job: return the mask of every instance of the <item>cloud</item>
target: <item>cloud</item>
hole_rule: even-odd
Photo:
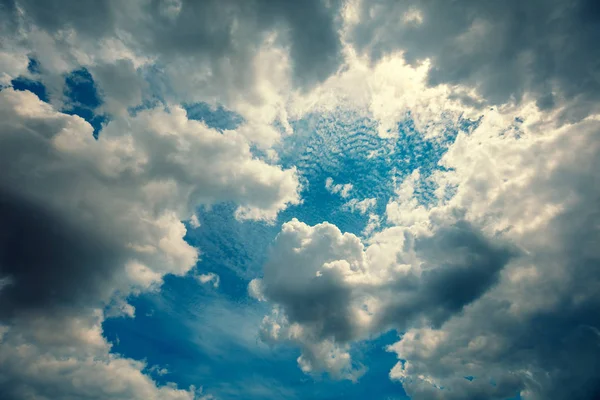
[[[324,80],[337,71],[342,61],[338,16],[342,1],[311,0],[298,5],[282,0],[228,1],[225,5],[217,1],[138,1],[123,3],[104,0],[100,1],[68,2],[52,0],[43,6],[32,0],[5,0],[2,9],[3,28],[6,36],[17,36],[20,29],[44,31],[50,38],[61,40],[64,33],[70,31],[76,41],[71,41],[68,52],[81,50],[83,46],[97,47],[90,42],[104,43],[111,41],[117,42],[130,53],[151,59],[167,67],[175,61],[180,66],[193,63],[199,72],[188,71],[205,83],[211,79],[217,79],[222,83],[233,80],[238,88],[251,87],[254,82],[251,61],[267,35],[276,33],[281,47],[286,49],[290,56],[293,79],[298,86],[308,88]],[[100,52],[87,53],[93,58],[104,57]],[[80,60],[84,55],[76,55]]]
[[[187,230],[182,222],[189,219],[197,205],[231,201],[238,203],[237,217],[270,220],[289,204],[298,202],[298,183],[294,170],[284,170],[254,158],[245,139],[233,131],[220,133],[199,122],[188,120],[184,110],[178,107],[150,109],[108,123],[97,141],[93,138],[91,126],[81,118],[61,113],[29,92],[9,89],[0,91],[0,167],[4,170],[0,180],[0,276],[4,283],[0,292],[0,316],[8,329],[2,347],[31,346],[31,355],[22,359],[4,384],[19,392],[13,396],[68,398],[70,390],[85,390],[87,374],[103,374],[106,380],[115,379],[114,398],[163,398],[162,392],[175,396],[173,389],[157,389],[152,381],[141,373],[143,365],[111,354],[98,328],[103,316],[90,320],[90,310],[105,307],[133,316],[134,309],[123,302],[128,295],[157,288],[166,274],[184,275],[197,263],[198,251],[183,240]],[[31,336],[28,330],[34,320],[41,335],[53,333],[54,320],[78,324],[97,333],[95,343],[102,348],[99,361],[93,361],[96,353],[84,343],[74,343],[67,359],[61,361],[60,349],[49,348],[43,337]],[[37,359],[56,366],[47,377],[39,377],[40,387],[30,375],[39,367]],[[106,398],[109,385],[97,380],[98,398]],[[71,375],[74,382],[83,382],[75,389],[65,386],[61,379]],[[122,368],[134,377],[119,384],[117,376]],[[10,381],[26,382],[31,379],[30,388],[13,386]],[[6,369],[13,362],[8,360],[1,369]],[[16,350],[5,357],[18,357]]]
[[[190,226],[195,229],[199,228],[201,225],[198,216],[195,214],[194,214],[190,217],[189,222]]]
[[[190,218],[194,205],[236,200],[240,206],[237,212],[238,218],[271,219],[288,204],[298,202],[297,181],[293,170],[284,171],[253,158],[244,139],[232,132],[221,134],[187,118],[184,111],[175,107],[170,111],[148,110],[126,120],[116,120],[108,124],[98,142],[91,136],[89,125],[81,119],[58,113],[28,92],[16,92],[6,88],[1,94],[3,122],[2,147],[2,226],[13,227],[3,234],[2,273],[15,281],[2,291],[3,309],[15,311],[22,305],[38,306],[107,299],[124,272],[123,265],[134,261],[138,267],[129,269],[129,281],[147,287],[155,277],[143,271],[183,274],[196,263],[197,251],[184,242],[185,227],[180,221]],[[32,293],[23,290],[31,287]]]
[[[497,281],[499,272],[513,256],[514,252],[509,246],[494,245],[463,220],[429,234],[416,236],[404,230],[404,243],[396,237],[397,253],[390,264],[382,264],[379,252],[387,250],[384,246],[371,245],[367,250],[359,238],[351,234],[343,234],[333,225],[324,223],[311,227],[296,220],[285,223],[275,242],[271,256],[265,266],[262,280],[251,283],[251,292],[276,304],[273,315],[264,319],[263,336],[267,341],[278,342],[292,341],[300,344],[304,353],[299,361],[304,371],[325,370],[336,376],[353,376],[357,371],[353,369],[345,345],[351,342],[393,328],[403,331],[413,324],[440,325],[480,296]]]
[[[5,51],[0,51],[0,72],[0,85],[7,86],[10,84],[11,80],[18,76],[26,74],[29,60],[25,52],[19,53],[13,53]]]
[[[13,398],[191,398],[200,394],[157,385],[144,373],[144,364],[112,354],[101,334],[102,319],[115,314],[135,315],[126,297],[158,288],[166,274],[185,275],[198,261],[198,251],[183,240],[187,225],[196,227],[195,206],[236,202],[236,218],[274,221],[279,211],[299,202],[297,174],[253,156],[254,145],[276,160],[271,146],[294,129],[287,119],[348,109],[371,116],[378,122],[378,134],[390,144],[399,128],[442,142],[448,129],[462,129],[433,173],[422,167],[398,183],[384,215],[370,214],[364,240],[326,223],[309,226],[293,219],[283,226],[264,269],[264,278],[250,282],[249,294],[274,306],[263,322],[261,337],[268,343],[294,342],[303,351],[297,362],[306,373],[325,371],[338,378],[358,379],[366,368],[351,357],[353,343],[395,328],[402,336],[390,349],[401,359],[390,373],[414,399],[507,398],[520,392],[522,399],[584,399],[598,397],[598,263],[598,123],[598,7],[591,0],[493,3],[467,0],[450,2],[324,1],[291,2],[278,0],[230,1],[153,0],[132,2],[0,0],[0,31],[4,40],[0,60],[0,240],[0,318],[2,322],[0,391]],[[111,116],[97,141],[92,138],[92,127],[81,118],[59,112],[74,105],[65,91],[65,76],[88,70],[101,98],[97,110]],[[190,119],[180,105],[196,103],[221,104],[241,116],[239,126],[218,130]],[[46,87],[50,105],[30,94],[6,88],[14,77],[34,78]],[[326,188],[346,198],[354,187],[327,180]],[[420,185],[433,185],[436,196],[428,203],[419,197]],[[368,199],[347,204],[365,214],[373,203]],[[38,73],[29,72],[30,57],[36,60]],[[465,117],[482,116],[465,129]],[[397,153],[375,149],[393,160]],[[63,339],[55,334],[69,328]]]
[[[188,104],[203,102],[217,108],[222,106],[239,114],[245,122],[237,131],[265,150],[278,141],[281,133],[273,124],[288,126],[285,104],[291,93],[310,91],[341,69],[344,62],[343,48],[340,36],[342,0],[311,0],[298,4],[283,0],[221,1],[165,0],[137,0],[125,3],[103,0],[96,2],[51,1],[43,6],[32,0],[3,0],[0,9],[0,27],[4,41],[0,65],[5,66],[1,80],[6,83],[20,75],[26,68],[28,56],[35,59],[39,68],[36,78],[46,86],[50,102],[59,110],[70,100],[65,97],[64,77],[72,71],[84,68],[91,73],[103,102],[101,110],[108,116],[126,114],[129,108],[137,108],[159,103]]]
[[[148,84],[143,79],[137,71],[133,62],[127,59],[120,59],[113,63],[108,62],[100,63],[91,68],[91,74],[94,78],[95,82],[102,90],[101,96],[104,102],[102,108],[107,111],[110,115],[119,115],[126,114],[127,109],[141,104],[148,90]]]
[[[325,222],[312,227],[295,220],[285,224],[275,242],[262,279],[250,283],[256,297],[273,303],[273,312],[263,320],[263,340],[272,343],[294,343],[303,351],[298,363],[305,372],[329,371],[335,377],[355,379],[361,367],[351,356],[353,344],[395,328],[401,339],[388,350],[398,353],[399,362],[390,373],[391,378],[401,381],[407,393],[414,399],[510,398],[520,393],[523,399],[590,399],[599,394],[597,368],[600,321],[594,312],[600,305],[597,294],[600,277],[596,267],[600,261],[597,201],[600,197],[597,171],[600,148],[595,139],[600,129],[597,117],[555,128],[555,115],[538,111],[533,103],[521,108],[486,112],[476,130],[460,133],[441,160],[439,169],[427,178],[436,185],[436,201],[423,205],[415,195],[414,187],[419,178],[417,171],[405,179],[388,205],[386,218],[392,224],[363,241]]]
[[[557,106],[569,105],[563,115],[564,120],[575,121],[597,111],[600,89],[598,70],[600,54],[594,41],[599,32],[600,10],[594,1],[578,0],[567,4],[561,1],[541,1],[496,3],[465,0],[449,2],[443,1],[414,1],[400,2],[383,0],[379,1],[358,1],[353,3],[355,17],[348,28],[347,40],[373,60],[379,60],[393,52],[401,52],[408,64],[415,65],[430,59],[428,78],[429,85],[447,84],[474,87],[491,105],[533,98],[541,109],[551,109]]]
[[[193,387],[188,390],[178,389],[172,385],[157,387],[150,377],[142,372],[146,366],[143,362],[133,360],[109,353],[111,346],[103,338],[101,325],[103,318],[101,310],[94,310],[86,315],[75,315],[65,313],[25,316],[14,321],[9,325],[2,325],[0,337],[0,389],[4,398],[8,400],[29,399],[70,399],[74,398],[103,399],[147,399],[192,400],[200,398],[201,392]]]
[[[211,273],[201,274],[196,277],[199,282],[203,284],[209,283],[212,282],[213,287],[218,288],[220,283],[220,278],[217,274],[210,272]]]
[[[363,215],[367,213],[371,209],[375,208],[377,204],[377,198],[369,198],[361,200],[355,199],[351,199],[342,206],[352,212],[358,212]]]
[[[403,361],[391,373],[392,377],[403,380],[406,390],[417,398],[469,398],[479,396],[501,399],[519,392],[523,398],[533,399],[554,398],[595,398],[598,393],[597,364],[600,320],[591,311],[600,305],[596,291],[600,277],[596,268],[600,255],[593,244],[598,240],[597,179],[594,173],[600,148],[594,138],[600,130],[600,124],[594,118],[556,130],[542,129],[539,133],[528,129],[506,131],[501,115],[491,113],[473,136],[459,136],[454,149],[447,154],[445,165],[457,169],[449,175],[460,180],[453,205],[470,215],[469,219],[478,220],[483,229],[499,232],[519,244],[523,251],[502,273],[498,284],[470,308],[437,329],[411,330],[392,348]],[[439,391],[418,376],[422,376],[452,391]],[[463,376],[474,376],[473,382],[464,381]],[[494,386],[487,384],[491,378],[496,382]]]
[[[349,183],[347,184],[334,184],[332,177],[328,177],[325,182],[325,187],[330,193],[335,194],[339,194],[342,198],[346,198],[350,196],[350,192],[353,188],[353,185]]]

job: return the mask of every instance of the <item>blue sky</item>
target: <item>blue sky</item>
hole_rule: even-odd
[[[181,0],[144,1],[6,0],[0,8],[0,250],[0,398],[8,400],[232,400],[236,399],[593,400],[600,396],[598,265],[600,164],[600,54],[595,39],[600,32],[600,13],[588,0],[574,0],[567,8],[559,2],[475,2],[360,0],[290,2],[270,0],[220,2]]]

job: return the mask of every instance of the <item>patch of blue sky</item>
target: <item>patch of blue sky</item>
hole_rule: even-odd
[[[71,103],[94,109],[100,106],[102,102],[100,98],[93,78],[87,69],[81,68],[82,69],[74,70],[65,77],[65,93],[68,97]]]
[[[33,93],[41,100],[45,102],[49,102],[49,98],[45,87],[42,82],[38,81],[25,77],[20,76],[16,78],[11,81],[11,86],[16,90],[29,91]]]
[[[219,130],[233,130],[243,123],[244,119],[238,114],[225,108],[221,105],[213,106],[207,103],[199,102],[200,103],[184,104],[183,107],[187,113],[187,117],[190,119],[204,122],[208,127]]]
[[[97,113],[98,109],[102,104],[102,100],[99,95],[93,78],[87,69],[83,68],[78,70],[73,71],[65,77],[65,89],[64,93],[67,100],[62,111],[68,114],[77,115],[86,120],[94,129],[94,137],[97,138],[103,126],[109,120],[107,115]]]
[[[94,137],[97,137],[102,128],[108,121],[108,116],[97,112],[102,103],[102,99],[99,95],[93,78],[87,69],[83,68],[72,72],[65,76],[65,87],[64,91],[65,99],[65,103],[61,111],[67,114],[79,116],[92,125]],[[30,91],[43,101],[48,103],[50,100],[46,88],[41,80],[33,79],[39,74],[41,66],[37,60],[29,58],[28,71],[31,76],[19,76],[11,81],[11,86],[16,90]]]
[[[214,205],[210,208],[203,208],[198,210],[197,215],[201,226],[196,229],[188,229],[185,240],[192,245],[200,249],[202,253],[198,268],[200,273],[213,272],[221,274],[225,272],[232,271],[237,279],[245,281],[239,289],[231,287],[232,293],[237,293],[242,297],[246,295],[246,283],[258,275],[266,259],[269,247],[279,230],[282,222],[286,222],[281,215],[276,224],[271,225],[260,222],[247,221],[241,222],[235,219],[234,214],[236,206],[230,203]],[[227,285],[227,279],[222,279],[221,285]]]
[[[325,181],[330,176],[336,184],[352,184],[349,198],[359,199],[374,198],[378,201],[375,213],[382,215],[389,200],[394,197],[395,183],[400,183],[415,170],[419,169],[420,175],[416,197],[423,205],[431,204],[434,200],[435,185],[428,178],[434,170],[439,169],[438,163],[450,144],[454,141],[459,130],[471,131],[477,122],[460,119],[458,126],[448,126],[436,138],[428,138],[416,130],[410,114],[398,124],[396,132],[385,138],[378,136],[376,121],[352,112],[342,112],[334,114],[313,114],[291,123],[295,134],[285,137],[278,151],[284,167],[296,166],[308,189],[303,196],[304,202],[301,207],[286,211],[303,213],[301,209],[310,209],[306,222],[311,224],[326,221],[334,223],[344,231],[359,234],[368,220],[368,215],[361,215],[357,213],[339,212],[340,205],[347,201],[324,191]]]
[[[105,336],[113,343],[113,351],[137,359],[145,359],[150,372],[160,384],[175,382],[180,386],[201,385],[206,392],[224,400],[233,399],[365,399],[405,398],[401,385],[389,380],[388,373],[396,362],[395,355],[386,351],[384,347],[398,339],[396,334],[390,333],[375,340],[358,344],[354,351],[363,360],[368,360],[369,369],[358,383],[331,380],[326,377],[310,377],[301,372],[297,365],[298,350],[287,346],[270,347],[259,341],[258,330],[262,317],[268,310],[264,304],[248,300],[227,298],[220,290],[193,280],[168,277],[160,295],[146,295],[133,299],[132,303],[136,308],[136,319],[112,318],[104,323]],[[168,373],[161,375],[154,372],[166,368]]]
[[[19,76],[11,80],[10,85],[13,89],[21,91],[29,91],[35,94],[41,100],[48,103],[49,99],[48,94],[46,88],[40,80],[35,79],[37,74],[39,74],[39,64],[34,58],[29,58],[28,68],[29,76]],[[0,89],[2,89],[1,85]]]

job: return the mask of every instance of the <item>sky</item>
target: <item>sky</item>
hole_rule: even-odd
[[[414,0],[202,0],[0,0],[0,398],[8,400],[230,400],[235,399],[600,400],[600,49],[600,6],[593,0],[474,1]]]

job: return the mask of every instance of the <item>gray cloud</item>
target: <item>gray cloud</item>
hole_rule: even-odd
[[[544,129],[525,128],[528,115],[511,115],[508,124],[488,112],[471,135],[460,134],[442,163],[446,170],[432,180],[457,191],[453,198],[427,209],[413,210],[410,201],[388,209],[388,222],[402,225],[381,230],[365,242],[326,223],[311,227],[294,220],[283,226],[261,280],[251,283],[253,294],[274,304],[273,314],[264,319],[262,337],[269,342],[293,342],[303,349],[298,362],[305,372],[327,370],[335,376],[356,379],[362,372],[349,357],[350,344],[393,328],[404,334],[392,349],[401,360],[391,373],[415,399],[504,399],[519,393],[526,399],[592,399],[599,396],[600,283],[598,162],[598,121],[580,119],[599,110],[599,8],[595,1],[392,1],[361,2],[359,22],[349,30],[349,42],[375,61],[398,50],[411,65],[430,58],[428,84],[464,85],[476,88],[484,99],[472,98],[462,89],[450,95],[476,107],[534,98],[542,111],[563,107],[560,131],[538,122]],[[27,54],[40,58],[41,78],[51,94],[61,94],[64,74],[83,65],[89,68],[106,102],[104,106],[114,117],[97,143],[91,137],[91,127],[79,118],[63,114],[26,93],[5,89],[0,94],[0,315],[0,395],[10,398],[191,398],[194,393],[155,386],[137,362],[113,355],[101,334],[101,307],[160,283],[164,274],[185,274],[196,261],[197,251],[182,240],[186,228],[180,221],[190,217],[195,205],[235,200],[240,218],[271,219],[288,204],[298,202],[296,173],[254,159],[243,132],[215,132],[188,120],[181,108],[146,110],[131,118],[125,109],[146,99],[149,89],[176,90],[143,76],[151,68],[179,81],[170,83],[210,98],[234,88],[234,97],[256,83],[251,60],[272,31],[278,33],[275,46],[289,49],[295,84],[307,90],[337,71],[342,61],[339,34],[341,1],[116,1],[0,0],[3,65],[11,65],[2,82],[26,69]],[[64,339],[55,333],[71,327]]]
[[[173,386],[158,387],[144,372],[145,364],[110,353],[110,346],[101,334],[104,315],[125,314],[132,316],[135,309],[125,302],[128,296],[157,288],[166,274],[184,275],[197,263],[198,251],[183,240],[187,230],[182,221],[189,219],[198,205],[231,201],[239,203],[238,218],[271,219],[288,204],[298,202],[297,179],[294,170],[283,170],[253,157],[245,138],[233,131],[218,132],[197,121],[188,120],[182,108],[147,110],[110,121],[98,140],[93,139],[91,126],[81,118],[61,113],[29,92],[8,88],[0,91],[0,297],[0,397],[10,399],[65,399],[80,398],[103,399],[188,399],[201,398],[195,389],[181,390]]]
[[[518,102],[528,94],[532,93],[540,108],[546,109],[565,104],[569,107],[564,116],[568,120],[578,120],[595,110],[600,99],[600,52],[596,44],[600,29],[600,9],[594,0],[582,0],[567,2],[556,0],[498,2],[494,1],[409,1],[399,2],[382,0],[378,1],[364,1],[360,3],[360,21],[349,34],[356,47],[376,60],[388,53],[401,50],[409,63],[414,64],[429,58],[432,62],[428,78],[430,84],[464,84],[476,88],[491,104],[501,104],[513,100]]]
[[[500,270],[517,254],[515,249],[499,240],[485,237],[481,232],[466,221],[461,220],[450,226],[440,228],[431,237],[417,238],[414,245],[414,250],[421,263],[422,272],[417,276],[403,277],[383,290],[388,290],[389,304],[381,313],[378,330],[383,331],[385,326],[391,326],[402,332],[420,319],[424,319],[433,326],[439,327],[447,320],[466,306],[477,299],[498,282]]]
[[[294,343],[303,351],[298,364],[307,373],[327,371],[337,377],[354,379],[361,374],[350,357],[351,344],[395,328],[401,339],[388,350],[398,353],[399,362],[390,373],[413,399],[506,399],[520,394],[523,399],[595,399],[599,392],[598,360],[600,356],[600,280],[599,179],[596,172],[600,167],[599,122],[591,118],[556,129],[552,120],[540,123],[534,113],[515,129],[513,113],[504,116],[490,110],[473,132],[460,134],[440,163],[445,168],[430,178],[441,188],[454,186],[456,193],[449,199],[439,192],[440,203],[424,208],[412,198],[404,183],[388,207],[388,219],[399,223],[372,235],[365,244],[352,234],[342,234],[335,226],[325,223],[310,227],[295,220],[283,225],[262,278],[251,283],[250,290],[257,298],[273,302],[275,310],[263,321],[263,338],[270,343]]]
[[[239,200],[238,218],[270,219],[289,202],[297,202],[295,174],[252,158],[247,142],[234,132],[222,134],[186,117],[182,108],[170,111],[147,110],[125,120],[110,121],[104,132],[104,137],[97,141],[92,138],[89,125],[80,118],[59,113],[30,93],[6,89],[0,93],[1,136],[0,167],[3,171],[0,181],[2,232],[0,246],[0,273],[12,282],[1,290],[2,309],[17,313],[21,307],[50,307],[55,304],[79,306],[106,301],[116,291],[129,292],[128,285],[122,285],[124,274],[144,285],[166,273],[183,274],[196,263],[197,252],[182,240],[186,230],[180,221],[190,218],[196,205]]]
[[[220,76],[228,72],[220,71],[233,69],[235,73],[224,76],[224,80],[234,80],[236,85],[250,86],[253,73],[250,61],[269,33],[278,32],[281,43],[290,49],[293,73],[297,84],[302,87],[310,87],[325,79],[337,70],[342,61],[337,18],[342,2],[338,0],[334,1],[311,0],[299,3],[282,0],[223,1],[161,0],[121,2],[107,0],[97,1],[73,1],[53,0],[46,2],[31,0],[3,0],[3,21],[23,21],[26,26],[30,24],[53,35],[60,30],[72,29],[84,40],[96,41],[109,38],[118,38],[125,41],[134,52],[145,56],[156,57],[159,63],[168,64],[176,61],[202,63],[212,69],[211,75]],[[18,18],[19,9],[23,11],[24,18]]]
[[[18,315],[25,310],[38,310],[42,308],[65,307],[83,307],[97,304],[98,299],[105,299],[113,285],[116,273],[124,262],[125,255],[117,251],[121,246],[115,238],[107,238],[81,226],[74,226],[72,222],[66,221],[55,215],[43,204],[33,204],[27,199],[15,197],[12,193],[1,192],[0,197],[0,224],[1,228],[0,243],[0,274],[9,277],[10,283],[0,291],[1,312],[4,317]]]
[[[66,400],[81,398],[102,400],[107,399],[198,400],[207,399],[193,386],[188,390],[177,389],[173,384],[160,387],[147,375],[142,372],[146,367],[146,363],[110,354],[111,347],[102,336],[102,313],[98,309],[84,314],[67,312],[61,312],[47,312],[43,315],[28,314],[20,316],[9,325],[0,325],[0,395],[7,400],[20,400],[24,399],[43,400],[51,399]]]
[[[506,399],[520,392],[523,399],[595,399],[599,392],[598,360],[600,355],[600,297],[597,293],[600,286],[600,254],[597,244],[600,239],[598,202],[600,198],[597,171],[600,148],[594,139],[600,130],[597,121],[585,121],[557,132],[550,130],[543,132],[552,138],[540,141],[533,137],[519,139],[496,155],[502,160],[510,154],[521,153],[506,172],[509,184],[502,189],[495,185],[483,186],[477,181],[494,182],[492,170],[482,173],[469,169],[460,156],[452,156],[449,161],[462,177],[455,205],[471,210],[490,228],[519,244],[523,251],[501,271],[496,285],[490,288],[477,300],[440,326],[412,328],[392,348],[402,361],[391,372],[392,377],[401,380],[408,393],[416,399]],[[494,133],[488,129],[481,129],[483,135]],[[467,146],[468,150],[473,155],[473,146]],[[475,134],[474,141],[482,139]],[[475,377],[471,382],[465,376]]]
[[[103,100],[103,108],[107,109],[110,115],[127,114],[128,108],[141,104],[144,98],[149,97],[147,93],[149,92],[148,84],[143,80],[133,64],[130,60],[122,59],[112,63],[105,63],[89,68],[96,84],[104,90],[100,94]]]
[[[359,238],[351,234],[342,234],[335,226],[325,223],[310,227],[294,220],[284,226],[274,245],[272,253],[265,267],[263,280],[253,282],[250,288],[255,296],[273,302],[277,308],[273,317],[265,320],[263,336],[267,342],[291,341],[299,344],[303,350],[302,358],[308,366],[302,367],[308,371],[324,369],[333,374],[354,377],[357,372],[344,362],[329,365],[319,357],[328,357],[332,349],[325,351],[319,346],[341,346],[394,328],[401,332],[414,326],[439,326],[481,296],[496,283],[500,272],[517,253],[512,247],[498,240],[494,243],[466,221],[458,221],[450,225],[441,227],[431,234],[416,237],[407,230],[404,234],[404,245],[396,249],[398,258],[406,257],[410,259],[406,272],[393,272],[394,265],[380,265],[370,259]]]

